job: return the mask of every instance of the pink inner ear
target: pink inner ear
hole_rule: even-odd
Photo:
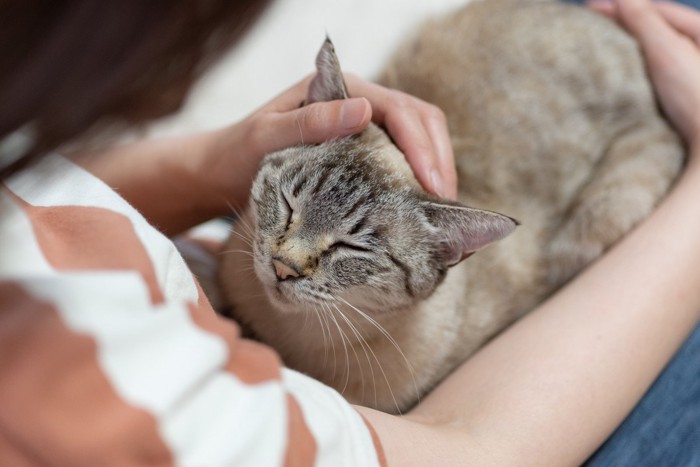
[[[458,262],[459,262],[463,261],[467,259],[475,253],[476,252],[467,252],[469,253],[464,252],[461,258]]]
[[[448,266],[452,266],[467,258],[477,251],[491,244],[504,238],[513,232],[518,223],[509,217],[493,212],[470,208],[433,204],[431,208],[432,212],[432,220],[441,231],[447,248],[445,261]]]
[[[310,84],[306,101],[307,104],[318,102],[323,102],[345,98],[342,93],[339,93],[335,87],[335,85],[330,79],[319,72],[312,80]]]
[[[512,232],[514,228],[510,228],[504,223],[503,227],[494,225],[489,226],[486,230],[474,233],[468,232],[463,237],[463,249],[466,254],[471,254],[491,244],[504,238]]]

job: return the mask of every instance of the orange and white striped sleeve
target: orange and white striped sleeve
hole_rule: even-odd
[[[260,344],[242,339],[235,324],[216,316],[172,243],[147,223],[132,207],[97,179],[57,155],[0,185],[0,457],[2,465],[110,466],[163,465],[204,466],[235,465],[266,466],[287,465],[370,466],[383,464],[381,448],[370,427],[337,392],[313,380],[283,367],[274,351]]]

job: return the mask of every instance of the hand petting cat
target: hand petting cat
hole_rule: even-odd
[[[700,12],[680,4],[662,1],[652,3],[648,0],[622,0],[615,2],[608,0],[595,0],[587,3],[590,8],[617,21],[636,37],[645,56],[648,70],[661,104],[667,115],[684,137],[690,148],[700,144],[700,63]]]
[[[407,94],[371,83],[351,74],[344,74],[350,99],[314,103],[302,107],[309,84],[314,75],[310,75],[276,97],[242,121],[214,133],[215,148],[209,152],[205,175],[209,178],[209,187],[219,187],[218,192],[234,206],[243,208],[262,157],[269,153],[304,143],[319,143],[330,139],[347,136],[364,130],[371,121],[386,128],[393,140],[404,153],[418,180],[427,191],[448,198],[456,198],[457,178],[452,149],[443,112],[435,106]],[[227,211],[230,206],[220,206]]]
[[[257,163],[267,153],[304,143],[319,143],[333,138],[347,136],[362,131],[371,121],[386,128],[399,148],[404,152],[417,178],[426,190],[444,197],[455,198],[457,186],[454,158],[443,112],[435,106],[402,92],[385,88],[350,74],[344,74],[351,98],[343,101],[322,102],[300,107],[300,103],[304,100],[312,74],[278,96],[238,124],[245,128],[244,141],[237,141],[234,147],[246,147],[251,158],[257,162],[253,170],[257,170]]]
[[[141,211],[146,218],[168,235],[174,235],[209,219],[244,208],[261,159],[268,153],[304,143],[316,143],[361,132],[372,121],[385,128],[406,156],[417,178],[426,190],[443,197],[456,198],[456,170],[444,114],[436,107],[412,96],[371,83],[352,75],[345,75],[350,96],[363,96],[342,100],[316,103],[301,107],[312,74],[290,88],[241,121],[218,130],[175,138],[142,141],[101,151],[99,157],[79,153],[74,159],[112,187],[118,187],[121,195]],[[140,167],[136,173],[132,167]]]

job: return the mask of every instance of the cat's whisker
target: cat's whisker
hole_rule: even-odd
[[[374,393],[375,406],[377,401],[376,382],[374,375],[372,362],[366,349],[369,345],[358,329],[350,321],[338,307],[336,304],[331,304],[345,320],[354,334],[357,338],[364,353],[372,375],[372,381]],[[356,358],[360,372],[362,388],[361,400],[364,400],[364,393],[365,387],[364,372],[356,351],[355,353]],[[328,306],[330,310],[330,304]]]
[[[340,301],[351,308],[355,311],[362,317],[368,321],[380,331],[390,342],[400,354],[406,362],[409,367],[412,367],[408,359],[403,352],[394,338],[375,320],[365,312],[359,309],[341,297],[335,297]]]
[[[242,216],[240,216],[236,221],[238,225],[240,225],[242,231],[244,232],[252,238],[255,234],[255,230],[252,225],[250,225],[246,219]]]
[[[350,321],[347,316],[343,314],[341,310],[334,304],[329,303],[325,303],[324,308],[328,310],[328,312],[332,314],[334,313],[332,307],[339,313],[341,317],[348,325],[350,329],[359,341],[364,341],[363,336],[359,333],[357,328]],[[351,347],[356,358],[360,372],[362,383],[364,386],[364,376],[362,366],[360,363],[358,355],[353,345]],[[348,339],[349,344],[350,343],[350,339]]]
[[[355,346],[351,344],[350,340],[348,338],[348,343],[354,355],[360,371],[361,385],[363,389],[362,398],[363,400],[364,396],[364,373],[361,365],[359,359],[359,357],[356,351]],[[335,307],[341,317],[348,325],[350,329],[355,335],[358,339],[358,340],[363,338],[358,334],[356,329],[348,319],[342,312],[342,311]],[[330,306],[326,304],[330,313],[332,313]],[[347,373],[349,376],[350,368],[348,364]]]
[[[255,271],[255,268],[253,264],[251,263],[249,266],[245,267],[241,267],[239,270],[239,272],[251,272]]]
[[[416,395],[420,403],[420,394],[415,376],[415,370],[413,366],[394,338],[374,319],[366,313],[356,307],[340,296],[336,298],[341,301],[355,311],[362,317],[366,319],[369,323],[376,327],[379,331],[392,345],[399,353],[403,359],[410,374]]]
[[[313,313],[315,316],[318,322],[318,324],[321,329],[323,344],[324,351],[326,351],[326,345],[327,345],[325,329],[323,323],[321,316],[322,311],[319,310],[319,307],[314,305],[313,308]],[[325,357],[324,359],[324,366],[325,364]]]
[[[335,340],[332,335],[330,324],[329,315],[324,315],[327,321],[330,340],[333,357],[333,374],[331,380],[335,380],[336,369],[337,365],[337,360],[335,346]],[[330,319],[334,321],[337,327],[337,322],[332,314],[330,314]]]
[[[239,238],[245,243],[249,246],[251,247],[253,246],[252,235],[253,234],[248,233],[248,236],[243,235],[243,234],[235,229],[230,229],[229,232]]]
[[[245,266],[238,269],[239,271],[250,270],[254,270],[255,264],[254,258],[251,255],[250,257],[246,257],[240,258],[239,256],[238,262],[241,266]],[[221,251],[216,253],[218,254],[216,255],[222,255],[228,253],[225,251]]]
[[[233,249],[229,250],[224,250],[218,253],[222,255],[233,253],[241,253],[250,256],[251,258],[255,258],[254,257],[253,253],[250,252],[245,250],[235,249]]]
[[[230,210],[236,217],[235,222],[242,218],[243,210],[243,208],[238,208],[233,205],[229,199],[224,199],[224,201]]]
[[[304,333],[304,335],[307,331],[308,324],[309,320],[309,313],[303,313],[304,318],[302,323],[300,332]],[[297,329],[293,330],[293,331],[297,331],[295,330]],[[292,331],[291,329],[289,330]]]
[[[237,217],[235,222],[240,223],[243,225],[250,231],[252,230],[251,227],[250,223],[248,222],[243,214],[243,209],[241,209],[239,213],[237,209],[236,212]],[[252,183],[254,176],[253,178],[252,176],[251,181]]]
[[[238,238],[245,244],[252,249],[253,247],[253,242],[250,238],[246,237],[239,232],[235,231],[231,231],[232,235]]]
[[[377,364],[381,373],[385,383],[393,401],[396,408],[397,413],[401,414],[401,410],[395,396],[394,397],[394,392],[391,387],[391,383],[389,383],[389,378],[384,370],[382,363],[374,352],[374,351],[370,345],[369,350]],[[342,314],[342,313],[336,305],[336,309]],[[375,392],[376,390],[376,382],[375,384]]]
[[[323,333],[324,347],[324,358],[323,367],[325,368],[327,364],[329,343],[326,339],[326,327],[328,332],[328,338],[332,343],[332,336],[329,323],[326,314],[325,310],[322,306],[320,309],[315,305],[314,307],[319,317],[319,321],[321,324],[321,328]]]
[[[231,252],[243,252],[249,254],[251,257],[253,254],[252,252],[248,250],[234,249],[229,249],[223,250],[223,249],[219,251],[218,250],[217,255],[224,255]]]
[[[401,414],[399,406],[392,389],[389,380],[383,367],[380,361],[376,355],[374,351],[370,346],[369,348],[370,352],[373,356],[378,365],[380,372],[381,372],[386,384],[395,406],[397,410],[397,413]]]
[[[349,354],[347,348],[346,340],[346,336],[338,322],[334,314],[331,313],[331,316],[339,332],[345,353],[345,370],[346,368],[345,377],[345,381],[342,390],[338,391],[342,394],[346,389],[349,382],[349,366],[350,368],[349,359]]]
[[[231,223],[228,230],[231,232],[240,230],[246,233],[246,234],[250,234],[251,232],[249,224],[241,217]]]
[[[348,345],[350,345],[350,348],[355,356],[355,360],[360,371],[360,382],[362,389],[362,398],[364,399],[365,376],[364,371],[360,362],[360,358],[354,345],[352,345],[350,340],[348,337]],[[338,312],[343,320],[348,325],[350,329],[361,342],[365,339],[358,333],[357,329],[343,313],[338,307],[334,307]],[[347,374],[348,380],[350,375],[350,363],[348,360]],[[330,306],[331,305],[326,304],[329,312],[333,314],[333,311]],[[366,356],[366,350],[365,353]]]

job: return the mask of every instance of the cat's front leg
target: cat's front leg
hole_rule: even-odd
[[[589,181],[572,200],[558,229],[554,231],[545,255],[548,272],[548,279],[551,286],[559,286],[568,280],[603,253],[649,214],[668,190],[680,171],[684,157],[684,151],[679,139],[662,120],[652,120],[635,126],[615,138],[603,157],[592,170]]]

